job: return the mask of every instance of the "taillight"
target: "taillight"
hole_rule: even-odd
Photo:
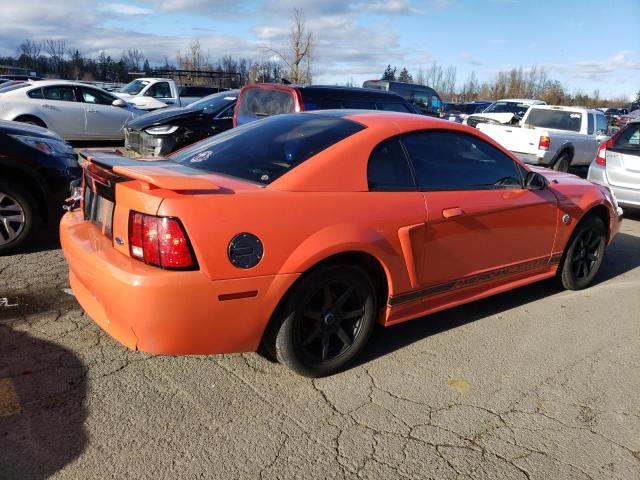
[[[539,144],[538,148],[541,150],[548,150],[550,146],[550,137],[546,136],[540,136],[539,140]]]
[[[620,135],[625,129],[624,128],[619,130],[610,138],[605,142],[601,143],[598,148],[595,160],[595,163],[601,166],[606,166],[606,154],[607,148],[611,148],[614,146],[615,142]]]
[[[600,165],[601,166],[606,166],[606,148],[609,141],[600,144],[598,148],[597,153],[595,160],[596,164]]]
[[[186,235],[178,219],[167,217],[159,217],[131,211],[129,219],[129,242],[131,256],[148,264],[158,266],[165,269],[185,269],[197,267]]]

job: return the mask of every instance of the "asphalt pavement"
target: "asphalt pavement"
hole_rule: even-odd
[[[379,328],[361,360],[346,372],[320,380],[302,378],[256,354],[178,357],[150,355],[129,351],[107,336],[82,312],[68,288],[67,268],[54,231],[24,253],[0,258],[0,479],[176,479],[189,478],[252,479],[326,478],[401,479],[640,479],[640,212],[628,215],[592,287],[578,292],[561,291],[553,282],[546,281],[388,329]]]

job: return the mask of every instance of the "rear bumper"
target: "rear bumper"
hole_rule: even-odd
[[[550,161],[544,157],[540,157],[535,154],[524,153],[518,152],[512,152],[516,157],[524,163],[531,165],[544,166],[548,166],[550,163]]]
[[[630,208],[636,208],[640,209],[640,186],[636,189],[627,188],[611,185],[607,177],[605,168],[596,164],[592,164],[589,169],[588,175],[587,179],[593,182],[607,187],[611,190],[620,206]]]
[[[278,302],[299,275],[279,275],[212,281],[199,271],[168,271],[146,265],[115,250],[109,241],[93,224],[83,221],[81,213],[77,211],[64,215],[60,228],[61,244],[68,262],[70,283],[78,302],[99,326],[115,339],[129,348],[156,354],[207,354],[252,351],[257,349],[265,327]]]

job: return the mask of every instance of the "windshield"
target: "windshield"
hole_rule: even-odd
[[[126,93],[132,95],[136,95],[141,92],[142,89],[147,86],[150,82],[146,80],[134,80],[120,89],[119,92],[122,93]]]
[[[192,109],[221,110],[236,101],[238,92],[234,91],[235,92],[222,92],[207,96],[187,106]]]
[[[510,102],[498,101],[490,105],[483,113],[511,113],[516,115],[522,118],[530,106],[525,104],[514,102]]]
[[[582,114],[578,112],[567,111],[548,109],[537,109],[533,108],[530,112],[526,120],[526,125],[528,126],[569,131],[579,132],[581,124]]]
[[[23,88],[34,84],[24,82],[26,83],[24,83],[14,84],[0,88],[0,93],[4,93],[15,90]]]
[[[314,114],[282,114],[232,129],[180,151],[168,158],[177,163],[196,169],[230,176],[266,185],[270,183],[318,153],[365,128],[362,124],[345,119]]]

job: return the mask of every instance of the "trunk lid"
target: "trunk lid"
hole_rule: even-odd
[[[607,148],[606,157],[606,171],[609,182],[611,185],[625,188],[640,189],[640,148],[619,148],[613,147]]]

